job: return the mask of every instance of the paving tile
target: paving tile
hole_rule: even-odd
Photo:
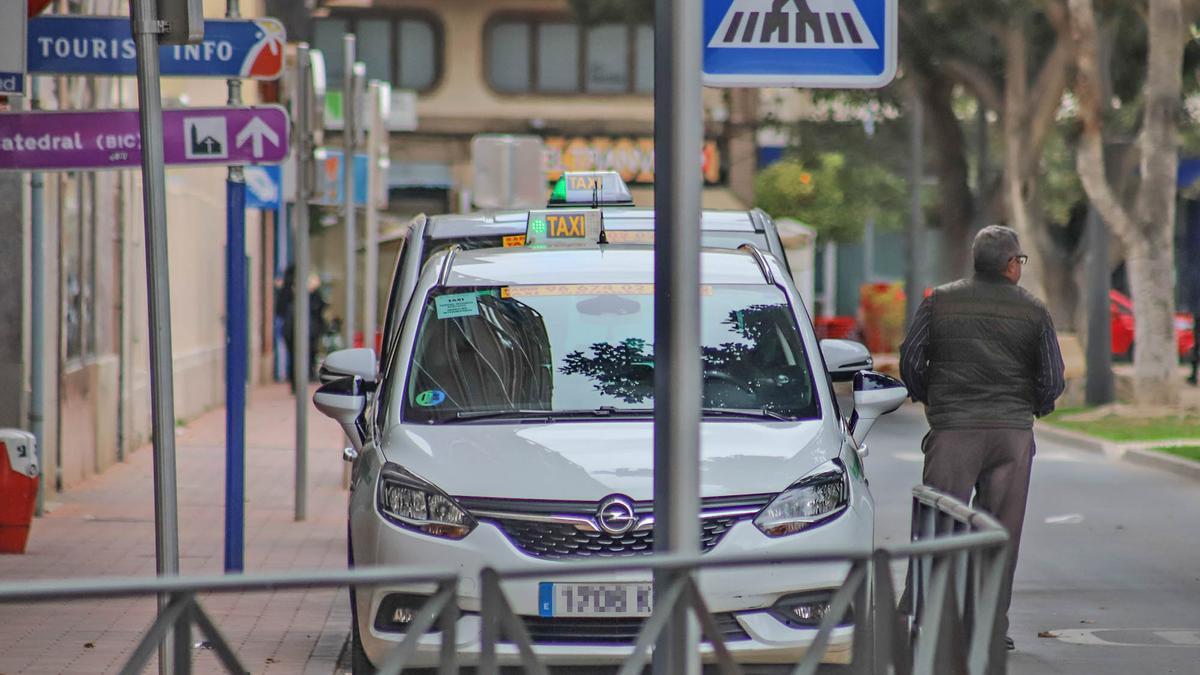
[[[346,491],[342,488],[341,436],[337,428],[309,408],[309,521],[294,523],[292,505],[294,402],[287,385],[270,385],[252,390],[247,411],[245,559],[248,572],[344,567]],[[53,498],[54,510],[35,521],[26,554],[0,556],[0,582],[106,576],[149,577],[155,574],[151,449],[145,446],[108,470]],[[116,674],[154,619],[155,601],[151,598],[0,605],[0,674]],[[201,597],[201,603],[253,673],[302,672],[340,590],[299,591],[223,594]],[[224,411],[217,408],[189,424],[176,435],[181,574],[221,574],[224,552]],[[221,672],[220,664],[211,650],[193,650],[195,673]],[[145,673],[157,672],[152,659]],[[193,642],[202,638],[193,630]]]

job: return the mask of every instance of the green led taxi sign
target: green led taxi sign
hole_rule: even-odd
[[[531,210],[528,217],[524,245],[530,247],[597,245],[602,241],[602,216],[600,211],[596,209]]]
[[[592,172],[564,172],[553,187],[548,206],[566,206],[575,205],[595,207],[610,205],[634,205],[628,186],[616,171],[594,171]]]

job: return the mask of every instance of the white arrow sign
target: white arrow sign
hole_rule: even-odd
[[[247,140],[252,140],[252,153],[255,158],[263,156],[263,139],[266,138],[272,145],[279,146],[279,138],[273,129],[260,118],[256,116],[234,137],[237,147],[243,146]]]
[[[877,49],[879,44],[866,24],[854,0],[734,0],[709,43],[709,47],[736,48],[843,49]]]

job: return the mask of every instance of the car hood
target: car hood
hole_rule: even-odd
[[[652,424],[648,421],[621,422],[562,421],[540,424],[458,424],[431,426],[403,425],[391,428],[382,449],[387,460],[404,466],[454,496],[594,501],[618,492],[636,500],[652,500],[653,484]],[[702,426],[701,495],[705,497],[779,492],[814,468],[839,455],[842,440],[837,425],[816,420],[788,423],[705,422]]]

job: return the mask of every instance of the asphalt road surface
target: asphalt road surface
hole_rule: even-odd
[[[1200,483],[1159,470],[1145,468],[1039,439],[1010,617],[1017,650],[1010,658],[1009,674],[1018,675],[1200,674]],[[908,406],[878,422],[867,441],[871,452],[865,463],[877,507],[877,544],[903,542],[908,536],[911,486],[919,482],[923,458],[918,447],[927,427],[919,407]],[[1045,631],[1059,636],[1039,638]]]

